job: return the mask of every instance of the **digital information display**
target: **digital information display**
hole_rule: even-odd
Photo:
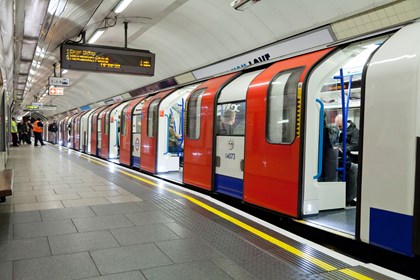
[[[125,48],[121,48],[93,45],[69,43],[63,43],[60,48],[61,54],[61,68],[63,69],[89,71],[114,73],[131,74],[150,76],[154,76],[155,60],[155,54],[145,50],[140,50]]]

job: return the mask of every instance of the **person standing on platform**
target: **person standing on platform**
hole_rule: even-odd
[[[23,118],[20,124],[21,124],[20,128],[21,127],[19,140],[19,144],[25,143],[29,143],[28,134],[28,127],[26,121],[24,121]]]
[[[54,120],[48,127],[48,131],[51,132],[52,143],[55,144],[57,143],[56,137],[57,127],[56,121]]]
[[[38,143],[38,140],[42,146],[46,144],[44,144],[42,138],[43,126],[43,125],[40,118],[39,118],[34,122],[33,127],[33,131],[35,140],[34,145],[35,146],[40,146],[36,143]]]
[[[12,117],[11,124],[12,144],[13,142],[12,146],[19,146],[18,141],[18,131],[16,121],[14,117]]]

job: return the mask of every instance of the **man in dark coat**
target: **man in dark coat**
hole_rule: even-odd
[[[347,121],[346,140],[346,151],[347,155],[349,155],[351,151],[358,151],[359,145],[359,131],[354,123],[350,120]],[[337,127],[341,132],[339,137],[339,141],[341,147],[343,142],[342,123],[342,116],[341,114],[337,115],[337,116],[335,120]]]
[[[359,145],[359,131],[356,126],[352,121],[348,120],[347,122],[346,137],[346,175],[346,204],[350,206],[355,206],[357,201],[353,200],[357,197],[357,184],[358,164],[351,162],[353,157],[350,152],[354,151],[358,151]],[[342,150],[343,140],[343,135],[342,131],[343,127],[343,119],[340,113],[335,119],[336,126],[341,132],[339,138],[339,145]]]

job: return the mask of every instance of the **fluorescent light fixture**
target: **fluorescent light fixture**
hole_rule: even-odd
[[[63,71],[62,69],[62,74],[66,74],[68,71],[68,69],[64,69]]]
[[[114,11],[114,12],[118,14],[119,13],[120,13],[124,10],[125,10],[128,5],[133,1],[131,0],[121,0],[117,6],[116,7]]]
[[[250,7],[253,4],[260,1],[261,0],[235,0],[231,3],[231,7],[232,7],[236,10],[243,11]]]
[[[97,29],[94,33],[90,38],[88,41],[89,44],[92,44],[98,40],[99,38],[105,31],[104,29]]]

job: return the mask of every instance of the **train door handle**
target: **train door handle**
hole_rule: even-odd
[[[244,170],[244,160],[243,158],[240,162],[240,168],[243,173]]]
[[[220,167],[221,163],[221,159],[220,156],[216,156],[216,167]]]

